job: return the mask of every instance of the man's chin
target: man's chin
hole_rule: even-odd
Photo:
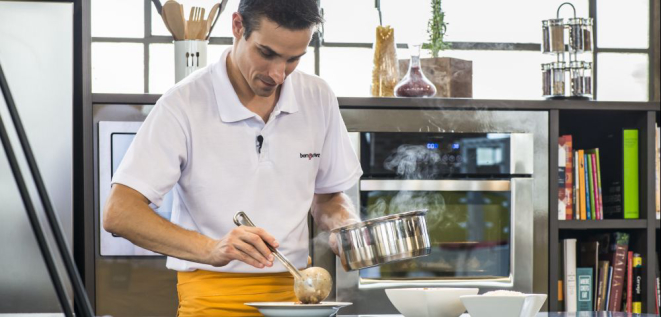
[[[269,97],[273,95],[273,94],[276,90],[277,86],[273,87],[259,87],[253,90],[255,94],[261,97]]]

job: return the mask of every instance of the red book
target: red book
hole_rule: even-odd
[[[632,313],[632,303],[633,281],[633,251],[628,251],[627,264],[627,287],[626,308],[626,312],[628,313]]]
[[[566,220],[572,220],[573,212],[573,154],[572,135],[563,135],[564,142],[564,146],[566,150],[565,185],[566,191],[565,197],[566,203]]]
[[[627,265],[627,259],[629,236],[627,233],[617,232],[614,235],[614,242],[612,264],[613,268],[612,279],[608,309],[608,311],[619,312],[621,308],[624,278],[626,273]]]

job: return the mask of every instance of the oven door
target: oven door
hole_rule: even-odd
[[[417,209],[429,209],[426,218],[432,250],[428,256],[392,263],[346,273],[338,262],[336,266],[337,288],[337,300],[353,302],[351,309],[354,314],[377,313],[392,313],[391,305],[383,289],[401,287],[479,287],[481,292],[493,289],[511,289],[532,292],[532,266],[533,260],[532,239],[533,215],[532,178],[511,178],[495,180],[361,180],[359,185],[361,218],[366,219]]]

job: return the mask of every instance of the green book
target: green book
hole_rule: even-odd
[[[576,269],[577,286],[577,311],[593,311],[593,268],[589,267],[582,267]]]
[[[591,213],[591,218],[589,219],[596,220],[596,215],[595,196],[596,192],[595,187],[596,183],[593,176],[594,175],[593,171],[595,167],[592,163],[592,154],[589,153],[585,156],[587,157],[588,165],[588,174],[589,186]]]
[[[639,177],[638,154],[638,130],[632,129],[623,129],[623,205],[624,219],[639,219]]]

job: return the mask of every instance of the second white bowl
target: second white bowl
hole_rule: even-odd
[[[386,294],[397,310],[406,317],[458,317],[466,310],[460,299],[460,296],[467,295],[474,295],[478,293],[479,288],[402,288],[400,289],[386,289]]]

